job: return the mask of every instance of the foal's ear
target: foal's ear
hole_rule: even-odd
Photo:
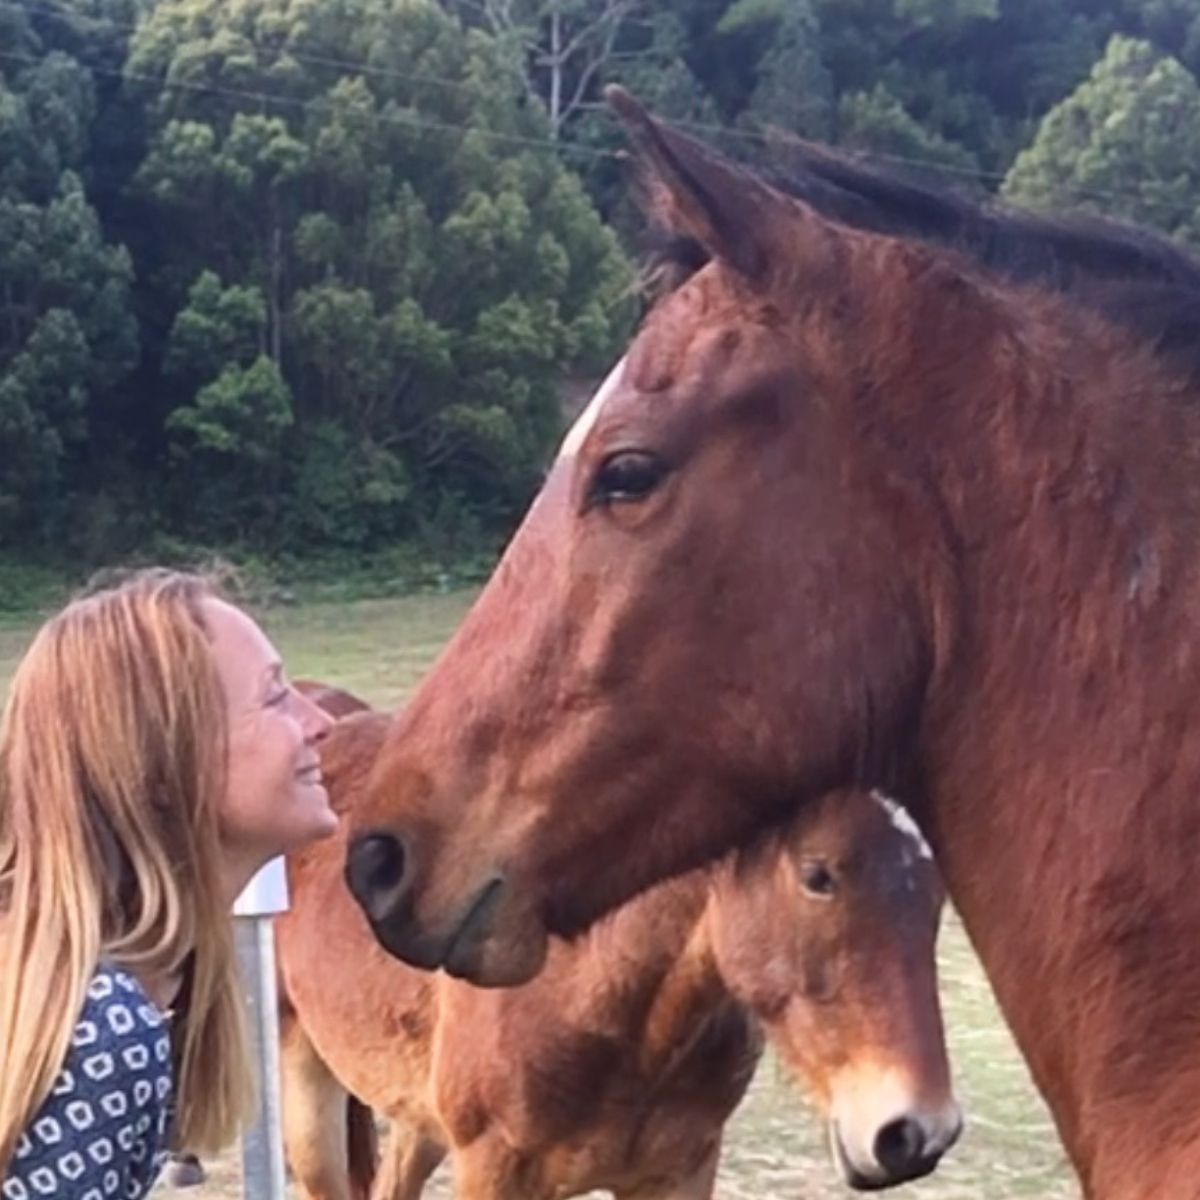
[[[804,206],[790,201],[760,180],[696,140],[654,119],[625,89],[613,84],[605,89],[605,99],[621,121],[634,145],[644,187],[648,188],[652,213],[672,231],[695,239],[711,254],[751,281],[761,281],[789,250],[794,254],[809,225],[813,226],[811,241],[827,255],[830,239],[826,224]]]

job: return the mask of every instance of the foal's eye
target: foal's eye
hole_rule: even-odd
[[[832,872],[824,863],[813,861],[802,863],[799,873],[799,877],[802,888],[810,895],[820,898],[829,898],[837,891],[837,882]]]
[[[601,463],[592,484],[590,499],[600,503],[625,502],[643,499],[656,487],[666,473],[665,464],[655,455],[644,451],[626,450],[613,453]]]

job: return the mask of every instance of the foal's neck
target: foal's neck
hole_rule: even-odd
[[[962,622],[954,655],[934,683],[923,749],[928,794],[922,816],[957,907],[1090,1196],[1107,1200],[1196,1200],[1200,1183],[1200,739],[1191,735],[1200,700],[1199,431],[1177,400],[1142,392],[1122,363],[1098,361],[1093,379],[1048,374],[1043,395],[1035,391],[1036,361],[992,412],[971,411],[946,427],[968,441],[942,452],[976,467],[976,479],[958,478]]]

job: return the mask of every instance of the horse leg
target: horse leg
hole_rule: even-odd
[[[713,1196],[720,1153],[720,1142],[692,1172],[666,1184],[659,1184],[615,1192],[615,1200],[712,1200]]]
[[[352,1186],[348,1150],[348,1122],[350,1111],[350,1097],[320,1057],[302,1028],[294,1012],[285,1012],[280,1019],[280,1060],[285,1156],[303,1200],[366,1200],[366,1191]]]
[[[446,1148],[407,1126],[393,1121],[381,1157],[381,1169],[370,1194],[372,1200],[420,1200],[426,1182],[446,1156]]]
[[[521,1160],[509,1148],[485,1137],[474,1143],[468,1148],[455,1153],[453,1161],[456,1200],[552,1200],[554,1192],[536,1184],[529,1176],[531,1172],[522,1169]]]

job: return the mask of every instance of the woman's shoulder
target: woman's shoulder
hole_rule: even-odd
[[[111,1116],[122,1116],[124,1110],[145,1113],[166,1104],[170,1093],[171,1047],[168,1018],[154,1006],[144,989],[130,973],[103,963],[97,970],[87,990],[85,1001],[73,1034],[68,1059],[55,1091],[98,1105]]]
[[[168,1018],[152,1002],[145,990],[132,974],[112,965],[102,963],[97,969],[88,988],[73,1042],[75,1046],[92,1042],[159,1041],[168,1038]]]
[[[18,1142],[9,1177],[4,1183],[3,1197],[67,1196],[78,1197],[141,1196],[152,1183],[166,1140],[171,1092],[171,1051],[168,1023],[133,976],[113,966],[101,965],[89,985],[65,1063],[49,1095]]]

